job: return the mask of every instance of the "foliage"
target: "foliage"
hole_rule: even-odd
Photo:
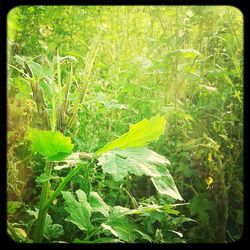
[[[132,148],[125,150],[114,150],[103,154],[99,159],[99,165],[101,165],[104,173],[108,173],[113,176],[114,180],[118,181],[124,178],[130,173],[138,176],[145,175],[150,176],[152,181],[156,188],[159,193],[167,195],[177,199],[182,200],[182,199],[176,187],[172,177],[166,167],[170,163],[167,159],[160,155],[146,148]]]
[[[7,194],[8,211],[7,232],[17,242],[101,243],[106,242],[165,243],[195,243],[234,242],[242,236],[244,223],[243,196],[243,38],[243,17],[239,10],[230,6],[66,6],[18,6],[10,11],[7,18],[8,32],[8,77]]]
[[[91,207],[87,201],[87,198],[85,193],[81,190],[77,190],[76,193],[78,200],[78,202],[75,200],[71,193],[67,191],[63,192],[62,193],[64,200],[65,198],[66,205],[65,209],[70,215],[65,220],[73,223],[81,230],[90,230],[93,226],[90,221],[91,211]]]
[[[190,213],[193,217],[193,215],[197,215],[199,219],[199,221],[203,224],[208,224],[208,218],[209,220],[208,212],[212,210],[214,205],[205,198],[196,196],[190,201]]]
[[[97,151],[97,155],[100,155],[113,149],[126,149],[132,147],[141,147],[145,146],[150,142],[158,139],[160,135],[164,133],[166,122],[164,118],[162,117],[156,116],[148,120],[144,119],[136,124],[130,125],[130,130],[126,133],[121,136],[117,139],[107,144],[102,148]]]
[[[58,131],[54,132],[50,131],[40,131],[36,129],[30,129],[28,135],[27,134],[27,139],[32,142],[32,149],[36,152],[40,153],[41,154],[49,160],[59,160],[70,154],[73,148],[73,143],[72,145],[71,140],[69,137],[65,137],[62,133]]]

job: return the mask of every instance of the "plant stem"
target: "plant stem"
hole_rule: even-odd
[[[54,66],[53,64],[52,71],[52,98],[51,102],[52,106],[52,110],[51,113],[52,111],[51,124],[51,130],[54,131],[56,130],[56,85],[54,77]]]
[[[34,242],[38,243],[42,241],[42,239],[44,228],[47,213],[47,209],[43,209],[45,203],[48,196],[49,186],[50,181],[46,181],[45,183],[44,181],[42,188],[41,197],[40,201],[38,218],[35,227],[34,238]],[[47,162],[46,161],[45,171],[44,169],[45,174],[49,176],[51,173],[51,163]]]
[[[49,206],[53,201],[54,200],[55,200],[58,195],[70,180],[79,170],[83,167],[81,163],[80,165],[75,168],[72,170],[70,172],[63,180],[59,185],[57,188],[46,202],[43,206],[42,210],[47,210]]]
[[[94,40],[91,48],[89,52],[87,53],[85,61],[84,75],[81,86],[81,90],[78,95],[77,99],[73,107],[72,108],[72,115],[69,120],[67,126],[68,127],[70,127],[75,119],[76,117],[77,112],[81,103],[82,103],[84,96],[87,90],[88,84],[89,79],[91,71],[93,66],[98,52],[100,48],[100,45],[98,45],[98,41],[96,40],[95,42]]]

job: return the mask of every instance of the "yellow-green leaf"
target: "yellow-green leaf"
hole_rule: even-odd
[[[108,143],[102,148],[97,151],[96,154],[99,155],[114,149],[126,149],[132,147],[141,147],[145,146],[152,141],[154,141],[158,139],[164,132],[166,124],[166,122],[164,118],[157,115],[157,116],[153,117],[150,119],[144,119],[136,124],[132,124],[130,127],[129,131],[121,136],[119,138]]]
[[[71,141],[70,137],[68,137],[64,136],[61,132],[57,131],[53,132],[54,131],[49,131],[34,129],[30,129],[28,134],[25,138],[32,142],[31,148],[32,146],[33,151],[37,152],[44,156],[49,160],[60,160],[70,154],[74,146],[71,142]]]

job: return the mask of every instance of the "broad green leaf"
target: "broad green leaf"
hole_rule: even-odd
[[[166,122],[164,118],[159,116],[156,116],[152,118],[148,120],[149,119],[144,119],[141,121],[137,123],[130,126],[129,132],[126,133],[121,136],[117,139],[106,144],[103,148],[99,149],[95,154],[100,155],[106,152],[110,151],[114,149],[126,149],[132,147],[141,147],[145,146],[152,141],[156,140],[164,133]]]
[[[46,216],[44,230],[44,234],[43,232],[44,237],[48,239],[48,240],[52,240],[56,239],[65,233],[64,232],[62,225],[58,224],[53,224],[51,217],[48,213]]]
[[[71,142],[71,141],[70,137],[65,137],[61,132],[57,131],[56,132],[40,130],[36,129],[30,129],[28,134],[26,137],[28,140],[32,142],[31,146],[33,151],[40,153],[42,155],[48,159],[46,160],[60,160],[64,158],[69,154],[70,154],[74,146]]]
[[[124,150],[113,150],[109,152],[102,155],[99,159],[99,165],[101,165],[104,173],[107,173],[112,175],[115,181],[119,181],[125,177],[129,174],[134,174],[139,176],[144,174],[148,176],[154,177],[158,177],[162,176],[156,166],[164,166],[171,163],[167,159],[151,150],[144,148],[131,148]]]
[[[115,181],[119,181],[128,175],[133,174],[138,176],[145,175],[150,176],[153,183],[157,190],[160,194],[167,195],[171,197],[176,199],[183,200],[180,195],[172,177],[169,172],[166,166],[170,164],[170,163],[167,159],[153,151],[146,148],[130,148],[125,150],[120,150],[116,149],[102,155],[99,159],[99,165],[101,165],[104,173],[107,173],[112,175]]]
[[[58,154],[51,156],[46,159],[49,161],[62,161],[63,160],[70,155],[70,153],[60,152]]]
[[[98,193],[94,192],[90,192],[89,198],[89,202],[91,207],[93,211],[94,212],[98,212],[102,213],[105,217],[107,217],[109,212],[109,207],[103,200],[99,195]]]
[[[160,177],[152,178],[151,179],[156,189],[160,194],[169,196],[175,199],[182,200],[184,200],[183,199],[179,193],[174,181],[170,173],[166,173],[166,174]]]
[[[116,209],[116,207],[113,207],[109,215],[109,216],[108,220],[104,223],[102,225],[103,228],[107,230],[116,237],[129,243],[134,242],[135,238],[136,240],[136,236],[135,232],[136,228],[135,225],[130,222],[128,218],[121,214],[120,214],[119,210]]]
[[[65,201],[65,210],[70,214],[65,220],[70,222],[76,225],[79,229],[83,231],[88,230],[86,231],[92,230],[93,226],[90,221],[91,213],[92,210],[91,207],[87,201],[87,198],[85,192],[81,190],[77,190],[76,193],[78,200],[78,202],[74,197],[69,191],[62,192],[63,197]]]
[[[117,233],[119,239],[123,240],[126,242],[131,243],[135,241],[136,236],[134,232],[136,228],[132,223],[130,223],[128,219],[124,217],[122,217],[120,218],[115,220],[111,220],[106,223],[109,226]]]

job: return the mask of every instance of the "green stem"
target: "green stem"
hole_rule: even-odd
[[[35,227],[34,238],[34,242],[41,242],[43,234],[45,222],[47,213],[47,209],[43,209],[43,208],[48,196],[49,186],[49,181],[43,183],[40,201],[38,218]],[[46,161],[45,171],[44,171],[46,175],[50,176],[51,172],[51,163],[47,162]]]
[[[56,85],[54,77],[54,66],[53,64],[52,71],[52,98],[51,102],[52,106],[52,110],[51,113],[52,111],[51,124],[51,130],[54,131],[56,130]]]
[[[53,202],[62,190],[74,175],[83,167],[81,163],[80,165],[75,168],[71,171],[70,172],[63,180],[59,185],[57,188],[46,202],[42,208],[44,210],[48,210],[49,205]]]

